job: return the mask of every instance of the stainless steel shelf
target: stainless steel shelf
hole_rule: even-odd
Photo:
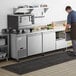
[[[4,45],[0,45],[0,60],[4,60],[4,59],[8,60],[9,56],[9,35],[7,34],[0,34],[1,39],[5,39],[5,44]]]
[[[8,47],[8,45],[0,45],[0,48]]]

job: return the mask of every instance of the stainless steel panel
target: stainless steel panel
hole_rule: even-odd
[[[42,53],[42,37],[41,33],[37,34],[34,34],[28,35],[28,56],[37,54]]]
[[[24,49],[26,49],[26,36],[19,36],[21,37],[17,37],[17,50]]]

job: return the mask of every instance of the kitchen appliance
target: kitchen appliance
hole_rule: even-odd
[[[55,37],[55,32],[52,30],[45,32],[42,33],[43,39],[43,54],[45,52],[54,51],[55,49],[56,38]]]
[[[19,60],[21,58],[27,57],[27,53],[26,42],[26,34],[11,34],[11,57],[17,60]]]
[[[47,4],[43,4],[39,5],[34,5],[30,6],[28,5],[18,6],[17,8],[13,8],[13,13],[16,14],[32,14],[36,17],[34,18],[40,18],[45,17],[45,14],[48,9],[48,8]]]
[[[20,15],[16,14],[18,15],[7,15],[7,23],[8,29],[16,29],[27,28],[25,27],[33,24],[34,24],[34,15],[28,14],[20,14],[22,15],[18,14]]]
[[[67,45],[65,35],[64,29],[63,31],[56,31],[56,49],[59,49],[66,48]]]
[[[27,43],[28,52],[28,56],[34,55],[42,53],[42,33],[31,33],[27,35],[27,42],[28,44]]]

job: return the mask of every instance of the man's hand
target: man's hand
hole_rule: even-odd
[[[68,24],[63,25],[65,26],[65,32],[71,31],[69,29],[72,27],[70,26],[72,25]]]

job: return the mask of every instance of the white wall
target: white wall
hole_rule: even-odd
[[[66,15],[67,15],[65,11],[65,6],[67,5],[71,5],[75,10],[76,8],[76,0],[0,0],[0,29],[7,27],[7,14],[11,14],[13,12],[12,9],[14,7],[16,7],[20,5],[27,5],[25,4],[32,5],[47,4],[48,4],[49,8],[49,9],[46,14],[45,18],[37,20],[38,23],[36,24],[39,25],[44,24],[42,25],[50,23],[53,21],[57,21],[64,20],[66,19]]]

